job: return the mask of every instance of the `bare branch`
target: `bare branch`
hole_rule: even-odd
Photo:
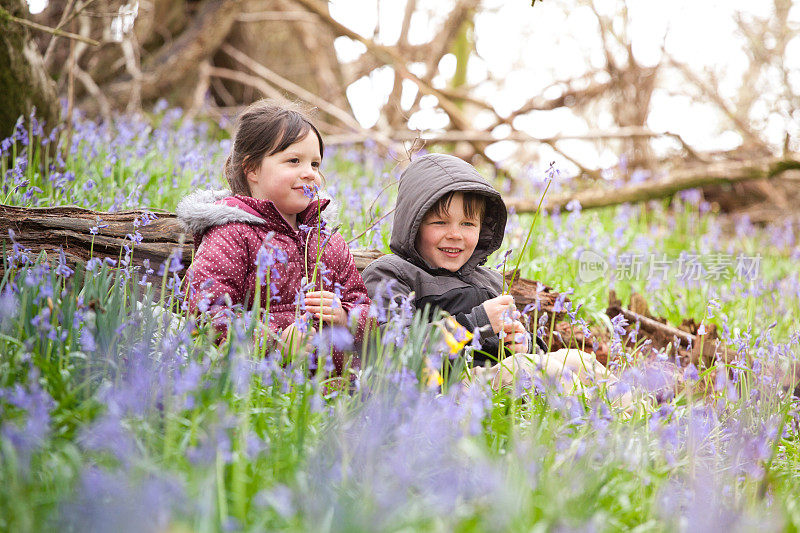
[[[26,19],[14,16],[1,6],[0,9],[0,19],[6,19],[28,27],[54,35],[64,37],[89,44],[93,46],[100,46],[100,42],[83,36],[42,25]]]
[[[125,36],[120,44],[125,62],[126,70],[132,79],[130,95],[127,107],[128,113],[141,108],[141,103],[142,81],[143,77],[139,62],[139,58],[134,44],[135,34],[131,34]]]
[[[558,148],[555,141],[549,141],[544,143],[551,147],[553,150],[572,163],[577,166],[582,173],[595,180],[599,180],[602,179],[600,172],[597,170],[592,170],[588,168],[581,164],[581,163]]]
[[[392,133],[392,139],[399,142],[412,141],[420,139],[429,143],[444,142],[448,143],[461,141],[493,143],[503,141],[533,142],[549,144],[563,140],[592,140],[634,138],[671,137],[681,141],[680,136],[669,132],[655,132],[646,128],[630,127],[613,130],[598,130],[580,134],[565,134],[549,137],[536,137],[521,131],[513,131],[507,135],[498,136],[486,131],[450,131],[442,132],[396,131]],[[347,134],[326,139],[326,144],[333,146],[339,144],[351,144],[365,141],[367,137],[355,134]]]
[[[83,85],[88,94],[89,94],[95,99],[99,107],[101,115],[106,122],[110,124],[111,118],[111,107],[107,99],[93,79],[88,73],[83,70],[77,64],[73,66],[74,77]]]
[[[235,99],[228,90],[223,83],[220,82],[219,77],[215,76],[211,76],[210,79],[211,86],[213,87],[216,96],[220,97],[225,105],[231,107],[238,105]]]
[[[211,69],[210,62],[207,60],[201,63],[198,69],[198,82],[195,88],[190,107],[187,110],[184,116],[184,122],[192,120],[195,118],[202,107],[205,100],[205,96],[209,90],[211,78],[210,69]]]
[[[716,105],[735,126],[740,133],[757,146],[769,152],[769,149],[762,139],[753,131],[749,125],[745,123],[722,97],[718,91],[703,80],[687,66],[670,57],[668,62],[679,70],[689,82],[696,86],[706,98]]]
[[[60,30],[65,26],[68,17],[74,5],[75,0],[68,0],[58,24],[55,29]],[[56,41],[58,37],[53,34],[43,55],[44,64],[49,68],[51,55]]]
[[[343,110],[329,103],[291,81],[284,78],[229,44],[225,43],[219,48],[225,53],[264,79],[278,87],[315,106],[341,121],[344,124],[357,131],[365,131],[352,116]]]
[[[381,115],[386,118],[387,125],[393,129],[399,127],[405,118],[401,106],[401,101],[403,86],[403,79],[395,69],[392,89],[386,103],[383,106]],[[411,19],[416,8],[416,0],[407,0],[406,4],[400,34],[397,43],[397,47],[405,57],[407,57],[406,50],[408,43],[408,35]]]
[[[242,22],[246,23],[253,22],[276,21],[287,21],[308,22],[313,23],[317,22],[317,18],[306,11],[261,11],[259,12],[247,12],[239,14],[237,18],[237,22]]]
[[[208,74],[213,77],[227,79],[250,86],[256,89],[266,97],[277,98],[284,98],[283,94],[261,78],[239,71],[218,67],[209,67]]]
[[[160,97],[169,90],[191,81],[188,77],[194,74],[199,63],[210,58],[227,36],[240,11],[243,0],[208,0],[203,3],[198,14],[194,16],[190,25],[175,41],[162,47],[142,68],[142,78],[141,99],[148,100]],[[114,100],[120,100],[127,97],[131,88],[131,76],[123,76],[105,87],[108,95]]]
[[[529,101],[505,118],[499,118],[493,127],[503,124],[512,124],[517,117],[533,111],[538,111],[551,110],[563,107],[571,107],[599,97],[606,93],[615,83],[611,80],[604,82],[594,83],[586,88],[580,89],[570,89],[563,92],[560,96],[550,99],[546,99],[539,97],[533,97]]]
[[[322,18],[337,34],[346,36],[365,45],[369,51],[386,64],[391,65],[398,70],[401,76],[412,81],[417,84],[421,92],[437,97],[440,106],[450,118],[456,128],[464,130],[471,129],[471,124],[458,107],[437,89],[408,70],[405,59],[400,56],[396,50],[376,43],[372,40],[362,36],[335,20],[327,11],[326,6],[318,0],[294,0]]]

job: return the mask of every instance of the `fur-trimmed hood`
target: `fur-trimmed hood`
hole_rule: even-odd
[[[180,201],[176,209],[177,216],[198,242],[204,233],[214,227],[234,223],[261,225],[268,231],[294,231],[269,200],[261,200],[247,196],[234,195],[228,190],[201,190],[190,194]],[[306,209],[297,215],[297,224],[316,225],[318,220],[318,209],[316,200],[310,203]],[[319,211],[325,211],[326,220],[330,221],[331,215],[330,199],[322,197],[319,201]]]
[[[265,224],[264,218],[239,207],[218,202],[222,200],[233,196],[229,190],[223,189],[221,190],[200,190],[190,194],[180,201],[176,209],[176,215],[190,232],[194,235],[201,235],[212,227],[237,222],[256,224]]]

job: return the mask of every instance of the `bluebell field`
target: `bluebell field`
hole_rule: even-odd
[[[216,345],[209,325],[186,316],[184,266],[176,257],[163,265],[133,266],[137,234],[117,260],[95,258],[85,265],[69,265],[56,249],[46,257],[26,250],[12,233],[4,250],[0,300],[0,529],[11,531],[260,531],[265,529],[332,531],[444,530],[474,531],[569,530],[705,531],[796,530],[800,525],[798,462],[798,404],[790,378],[800,342],[800,283],[795,265],[800,256],[796,224],[785,222],[764,226],[722,216],[694,190],[672,200],[583,212],[576,204],[566,214],[541,214],[530,245],[521,250],[532,215],[512,215],[505,247],[489,263],[521,257],[522,274],[569,294],[565,316],[578,329],[607,330],[612,366],[636,401],[628,411],[617,408],[602,382],[580,394],[563,392],[558,383],[536,375],[495,393],[487,386],[464,386],[456,372],[430,380],[453,355],[443,338],[403,305],[361,353],[362,365],[340,380],[326,375],[332,348],[354,351],[348,331],[324,330],[313,339],[314,351],[286,354],[253,345],[258,315],[245,309],[234,312],[228,342]],[[73,124],[47,136],[34,117],[21,119],[13,136],[0,144],[1,203],[31,207],[70,204],[107,212],[128,209],[172,210],[184,195],[199,188],[223,188],[222,164],[230,147],[224,125],[185,119],[181,111],[160,105],[145,115],[121,115],[104,124],[77,114]],[[339,206],[336,223],[353,248],[388,249],[391,216],[369,227],[392,208],[400,155],[379,156],[370,146],[328,148],[323,163],[327,191]],[[604,311],[611,288],[626,302],[633,292],[645,293],[653,311],[674,324],[691,317],[705,329],[714,325],[730,356],[704,365],[681,366],[669,355],[629,341],[625,320],[609,321]],[[531,168],[519,173],[519,188],[531,196],[570,188],[570,181],[552,170]],[[590,250],[605,266],[604,275],[588,280],[580,260]],[[91,233],[103,235],[102,218]]]

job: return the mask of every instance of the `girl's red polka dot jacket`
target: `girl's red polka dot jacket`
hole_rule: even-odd
[[[240,304],[249,310],[255,292],[257,275],[269,272],[269,328],[278,333],[297,319],[296,310],[303,278],[311,279],[321,243],[323,248],[318,267],[316,287],[308,290],[326,290],[336,293],[348,315],[350,324],[356,323],[354,334],[356,343],[361,341],[368,319],[370,302],[365,285],[354,263],[352,255],[343,237],[334,231],[332,235],[323,222],[322,232],[318,232],[319,213],[328,207],[330,200],[313,200],[306,209],[297,215],[298,230],[294,229],[279,213],[272,202],[239,195],[231,196],[228,191],[197,191],[181,201],[176,211],[179,218],[194,235],[195,255],[188,273],[190,284],[188,299],[191,312],[204,312],[213,314],[215,327],[224,339],[229,321],[220,311],[227,307],[226,294],[233,305]],[[260,301],[262,309],[267,307],[267,288],[262,286]],[[342,354],[334,354],[334,364],[341,372]]]

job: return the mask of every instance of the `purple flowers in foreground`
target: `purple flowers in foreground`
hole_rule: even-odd
[[[384,325],[365,346],[355,346],[348,328],[326,328],[310,335],[310,352],[287,354],[272,337],[253,349],[254,320],[245,309],[226,309],[231,341],[215,345],[208,325],[197,326],[182,313],[184,260],[177,255],[160,267],[93,257],[82,273],[62,251],[51,255],[48,267],[26,248],[24,237],[11,232],[0,290],[0,501],[0,529],[45,529],[56,523],[81,531],[270,529],[407,530],[625,529],[653,523],[674,530],[798,527],[788,503],[798,490],[796,439],[798,408],[791,382],[800,336],[781,319],[797,315],[800,280],[769,264],[764,269],[772,278],[711,284],[705,294],[688,284],[645,284],[660,309],[701,322],[708,341],[714,323],[729,357],[680,361],[671,353],[632,348],[631,326],[621,314],[610,320],[612,358],[619,367],[621,382],[612,386],[600,379],[587,381],[584,394],[568,393],[560,382],[527,373],[503,391],[462,383],[462,375],[447,375],[455,362],[436,352],[426,320],[413,317],[411,298],[396,298],[389,285],[383,292],[392,305],[369,310]],[[99,124],[79,117],[65,162],[58,153],[50,173],[20,157],[9,163],[3,193],[26,205],[74,200],[81,205],[115,209],[144,205],[169,208],[173,191],[215,181],[215,156],[228,150],[224,141],[208,140],[199,124],[180,125],[180,113],[161,108],[156,128],[137,117],[118,117],[113,124]],[[577,248],[607,250],[610,269],[637,254],[661,250],[664,226],[677,238],[684,220],[656,205],[647,217],[667,220],[644,228],[637,208],[622,206],[610,216],[585,213],[574,203],[569,215],[542,218],[528,274],[559,288],[576,287],[573,294],[556,302],[555,312],[589,337],[605,304],[608,282],[578,283],[570,263]],[[355,235],[390,208],[381,181],[355,182],[329,171],[332,194],[345,201],[341,230]],[[763,230],[742,219],[737,242],[752,239],[775,243],[788,258],[799,254],[793,226]],[[368,168],[377,176],[384,169],[375,155],[348,148],[325,156],[332,166]],[[361,367],[340,378],[328,375],[333,352],[362,357]],[[266,243],[255,267],[264,281],[275,277],[274,266],[286,260]],[[0,144],[3,156],[43,141],[20,127],[14,139]],[[389,218],[352,243],[385,248]],[[711,216],[697,246],[726,250]],[[528,306],[545,332],[553,319],[536,299]],[[139,217],[128,239],[134,248],[152,216]],[[168,278],[162,306],[154,296],[152,274]],[[627,412],[609,404],[624,393],[631,393],[636,407]],[[86,235],[102,235],[106,225],[98,218]],[[563,181],[551,167],[548,182],[557,190]],[[616,278],[621,293],[636,288]],[[173,155],[144,163],[153,152]],[[302,329],[317,327],[297,314]],[[378,198],[372,211],[363,199]]]

